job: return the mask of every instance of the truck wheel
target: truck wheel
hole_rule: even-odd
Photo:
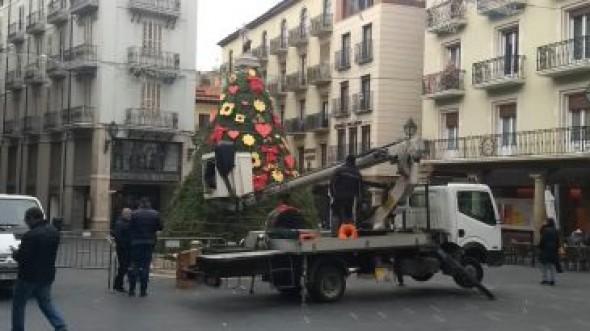
[[[329,265],[327,265],[322,267],[317,271],[310,289],[310,293],[312,298],[320,302],[334,302],[339,300],[344,294],[346,286],[346,280],[344,272],[339,268]]]
[[[453,277],[456,284],[464,288],[471,288],[476,285],[470,280],[473,279],[480,283],[483,279],[483,269],[480,263],[476,259],[469,257],[465,257],[461,264],[469,276],[469,277],[461,273],[454,275]]]
[[[418,275],[412,275],[411,277],[415,280],[420,282],[424,282],[430,280],[434,275],[434,273],[426,273],[428,274]]]

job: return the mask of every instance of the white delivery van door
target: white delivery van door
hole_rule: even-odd
[[[484,190],[480,191],[476,190],[463,190],[459,188],[456,192],[457,224],[457,244],[464,247],[466,244],[476,242],[481,244],[488,250],[497,250],[501,249],[501,226],[498,222],[498,215],[491,194]]]

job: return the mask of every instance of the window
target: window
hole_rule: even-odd
[[[363,45],[367,45],[371,42],[372,38],[372,24],[367,24],[362,27],[362,41]]]
[[[284,19],[281,24],[280,35],[280,47],[283,48],[287,47],[287,40],[288,36],[287,25],[287,21]]]
[[[265,30],[262,34],[261,45],[264,49],[265,54],[268,50],[268,36],[266,31]]]
[[[323,100],[325,101],[322,101],[321,116],[321,126],[326,128],[328,127],[329,109],[329,103],[327,100]]]
[[[340,84],[340,109],[337,110],[341,113],[347,113],[349,110],[348,104],[349,100],[349,86],[348,82],[343,82],[341,83]]]
[[[345,129],[337,129],[337,160],[339,161],[344,159],[346,155],[346,149],[345,144],[346,134]]]
[[[200,129],[204,129],[208,127],[209,123],[209,115],[207,114],[199,114],[198,117],[198,128]]]
[[[343,54],[347,52],[351,45],[351,37],[350,33],[346,33],[341,36],[341,42]]]
[[[319,154],[320,163],[321,167],[325,167],[327,164],[327,145],[325,144],[320,144],[319,146],[320,156]]]
[[[90,79],[83,79],[81,80],[82,90],[82,104],[88,106],[89,106],[93,105],[92,100],[92,80]],[[159,106],[159,83],[158,85],[158,108]]]
[[[516,103],[509,104],[501,105],[498,107],[499,111],[499,126],[501,137],[501,147],[516,146]]]
[[[143,49],[155,52],[162,52],[162,25],[156,23],[151,21],[144,21],[143,24],[143,41],[142,45]]]
[[[305,171],[306,167],[305,166],[305,150],[303,146],[301,146],[297,148],[297,152],[298,168],[301,171]]]
[[[590,104],[583,93],[568,95],[568,108],[569,122],[571,133],[571,140],[573,141],[590,140],[590,130],[587,129],[590,124]]]
[[[361,127],[361,152],[365,152],[369,150],[371,147],[371,129],[370,125],[365,125]]]
[[[24,29],[25,21],[25,9],[23,5],[19,6],[19,14],[18,25],[18,29],[19,31]]]
[[[358,0],[358,6],[359,10],[364,10],[373,6],[373,0]]]
[[[306,111],[305,110],[306,103],[306,99],[302,99],[300,100],[299,101],[298,118],[301,124],[302,123],[303,123],[305,116]]]
[[[349,128],[348,153],[350,155],[356,155],[358,151],[357,150],[357,128],[355,127],[351,127],[353,128]]]
[[[577,60],[581,59],[590,58],[590,40],[588,40],[588,36],[590,36],[590,13],[587,7],[581,10],[570,13],[570,36],[573,40],[573,58]]]
[[[445,68],[449,66],[453,66],[455,68],[461,68],[461,45],[460,43],[456,43],[451,45],[446,46],[446,55]]]
[[[361,90],[359,104],[361,110],[371,110],[371,82],[370,75],[366,75],[366,76],[361,77]]]
[[[141,96],[141,108],[147,110],[156,112],[160,110],[160,105],[161,87],[160,83],[148,81],[143,83],[142,87]]]
[[[519,61],[518,62],[519,46],[519,33],[518,28],[514,28],[509,30],[505,30],[501,32],[501,55],[503,58],[503,65],[504,75],[512,75],[517,74],[519,69],[518,67]]]
[[[305,36],[307,33],[307,28],[309,24],[308,22],[309,22],[308,12],[306,8],[303,8],[301,12],[300,17],[299,30],[300,36]]]
[[[83,43],[87,45],[93,45],[93,19],[90,15],[89,17],[82,18],[83,30]],[[153,32],[154,38],[152,42],[158,45],[154,44],[155,48],[149,48],[152,49],[156,49],[157,51],[161,51],[161,37],[162,27],[160,24],[159,29],[155,27]],[[148,22],[144,22],[144,25]],[[144,35],[144,41],[146,36]],[[159,30],[159,35],[158,33]]]
[[[458,150],[458,112],[448,112],[443,115],[444,125],[444,135],[443,139],[446,139],[447,143],[446,150]]]
[[[229,57],[228,55],[229,59],[228,64],[229,68],[228,68],[230,73],[231,72],[233,71],[233,50],[230,50],[229,53]]]
[[[457,199],[459,212],[467,216],[475,219],[490,226],[495,226],[497,223],[495,213],[491,199],[487,192],[475,191],[463,191],[457,193]]]
[[[327,20],[331,20],[332,10],[332,1],[330,0],[323,0],[323,13],[324,23],[328,23]]]
[[[304,53],[303,55],[300,55],[299,62],[299,77],[300,83],[304,85],[306,81],[307,63],[307,57]]]

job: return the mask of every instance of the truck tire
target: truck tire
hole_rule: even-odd
[[[418,275],[414,275],[410,276],[416,281],[423,282],[425,282],[431,279],[434,275],[434,273],[426,273],[428,274]]]
[[[479,261],[473,258],[469,257],[464,257],[461,262],[461,264],[467,273],[479,283],[483,280],[483,269]],[[460,273],[453,276],[453,278],[456,284],[464,288],[472,288],[476,285],[470,280],[471,279]]]
[[[321,267],[315,274],[313,281],[310,285],[310,294],[313,299],[319,302],[334,302],[339,300],[344,294],[346,287],[346,280],[345,273],[338,267],[331,265],[326,265]]]

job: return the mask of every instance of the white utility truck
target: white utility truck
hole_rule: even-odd
[[[250,231],[241,247],[229,250],[206,251],[198,257],[195,264],[184,270],[187,275],[212,286],[220,286],[222,278],[237,277],[251,277],[251,292],[256,275],[271,283],[280,293],[300,293],[303,302],[309,293],[314,300],[329,302],[339,300],[345,292],[347,276],[354,272],[360,275],[379,275],[388,270],[398,275],[403,274],[420,281],[427,281],[438,271],[452,277],[463,288],[477,288],[490,298],[494,297],[481,283],[483,276],[482,262],[496,267],[502,263],[501,237],[498,212],[490,189],[486,185],[472,184],[423,185],[418,182],[419,161],[424,152],[423,143],[418,139],[408,139],[372,150],[356,157],[357,165],[360,170],[387,163],[392,165],[392,183],[376,183],[382,190],[382,203],[374,208],[365,220],[357,220],[356,224],[369,224],[358,229],[358,235],[344,239],[333,236],[331,231],[300,228],[282,228],[280,224],[262,231]],[[325,168],[279,184],[272,185],[260,192],[254,192],[252,186],[252,165],[249,153],[238,153],[228,156],[226,147],[224,153],[219,149],[203,157],[205,196],[210,199],[233,199],[238,203],[248,205],[272,195],[280,194],[305,186],[328,181],[339,165]]]

